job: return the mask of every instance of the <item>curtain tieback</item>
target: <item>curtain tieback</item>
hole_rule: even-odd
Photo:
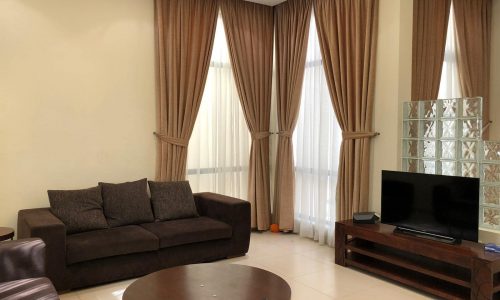
[[[346,140],[358,139],[371,138],[380,135],[380,133],[378,132],[357,131],[353,132],[347,131],[343,131],[342,134],[343,139]]]
[[[157,138],[163,142],[178,146],[183,147],[187,147],[189,142],[189,140],[187,139],[172,137],[162,134],[155,132],[154,133],[154,134]]]
[[[270,136],[270,132],[266,131],[263,131],[259,132],[252,132],[251,135],[253,140],[258,140],[262,139],[267,138]]]
[[[291,138],[292,136],[292,132],[290,131],[279,131],[278,134],[278,136],[286,138]]]

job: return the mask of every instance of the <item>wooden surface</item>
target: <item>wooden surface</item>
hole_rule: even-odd
[[[500,295],[492,295],[500,290],[500,255],[484,251],[484,245],[479,243],[464,241],[457,245],[452,245],[402,234],[394,233],[394,226],[385,224],[354,224],[352,220],[337,222],[335,230],[336,250],[335,263],[344,266],[350,266],[371,272],[427,292],[444,299],[498,299]]]
[[[14,231],[12,228],[6,227],[0,227],[0,241],[9,240],[9,239],[13,239],[14,235]]]
[[[254,267],[232,264],[219,263],[215,264],[202,264],[182,266],[165,269],[148,275],[132,283],[124,292],[123,300],[154,300],[158,299],[173,300],[201,300],[205,299],[252,300],[289,300],[291,296],[291,290],[288,284],[280,277],[270,272]]]

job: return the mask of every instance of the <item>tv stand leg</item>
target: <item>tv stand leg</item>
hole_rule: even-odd
[[[488,262],[482,261],[478,259],[473,259],[471,273],[472,271],[471,294],[471,299],[487,300],[490,299],[493,292],[493,273]]]
[[[335,263],[342,266],[346,266],[345,261],[346,250],[345,246],[346,246],[347,237],[345,233],[345,230],[344,225],[337,223],[335,227]]]

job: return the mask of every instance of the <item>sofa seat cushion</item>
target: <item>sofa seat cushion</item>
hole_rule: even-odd
[[[58,295],[54,287],[49,279],[44,277],[38,278],[31,278],[12,281],[0,283],[0,299],[7,299],[14,300],[18,299],[29,300],[37,300],[41,299],[48,300],[52,300],[59,299]]]
[[[158,236],[160,243],[160,248],[164,248],[187,244],[212,240],[232,238],[232,229],[230,225],[207,217],[195,217],[197,218],[192,218],[142,224],[142,227]]]
[[[67,236],[66,257],[67,264],[71,264],[96,259],[121,255],[150,251],[154,251],[159,249],[159,240],[157,236],[137,225],[124,226],[75,234]]]

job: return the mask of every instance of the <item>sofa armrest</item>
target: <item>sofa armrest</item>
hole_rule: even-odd
[[[249,247],[251,227],[250,218],[250,203],[239,199],[213,193],[195,193],[194,197],[197,208],[200,215],[209,217],[226,223],[232,226],[232,247],[230,256],[244,255],[248,251]]]
[[[0,282],[3,282],[45,276],[45,244],[40,238],[30,238],[12,241],[8,241],[0,243],[0,260],[2,267],[0,270]]]
[[[45,242],[46,248],[46,275],[53,283],[57,290],[61,290],[65,289],[66,257],[66,228],[63,222],[50,212],[50,208],[39,208],[33,209],[20,210],[18,214],[18,238],[29,238],[36,237],[40,238]]]

